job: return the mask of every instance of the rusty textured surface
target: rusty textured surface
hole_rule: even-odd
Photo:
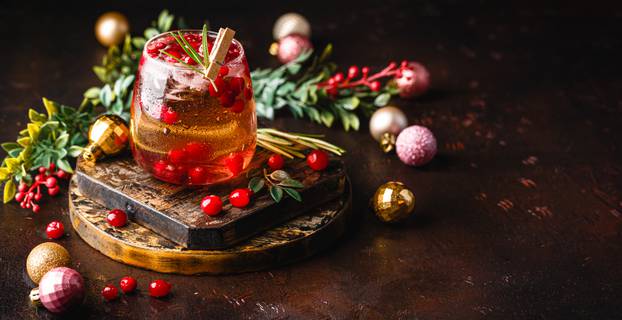
[[[255,197],[252,204],[244,208],[237,208],[228,203],[224,204],[223,211],[227,213],[211,217],[204,214],[198,204],[206,194],[215,194],[224,199],[235,188],[246,187],[250,177],[264,174],[260,171],[266,157],[257,156],[248,170],[230,182],[202,188],[193,188],[174,185],[157,180],[136,165],[131,156],[126,155],[111,159],[105,159],[94,164],[78,160],[75,178],[76,184],[83,194],[110,209],[117,208],[124,208],[134,221],[157,232],[173,242],[190,249],[218,249],[227,248],[263,231],[282,223],[303,213],[312,207],[334,199],[342,193],[346,178],[343,162],[338,159],[332,159],[327,169],[322,172],[315,172],[307,166],[304,159],[291,160],[284,169],[294,178],[304,185],[300,192],[305,201],[299,202],[287,196],[279,203],[275,203],[267,192],[262,192]]]
[[[526,1],[388,1],[362,3],[327,1],[242,4],[231,2],[168,3],[170,9],[197,26],[207,17],[213,26],[233,25],[246,50],[251,68],[277,64],[267,53],[273,22],[280,14],[292,10],[303,12],[312,21],[315,44],[335,43],[335,59],[340,65],[365,64],[380,68],[389,59],[414,58],[430,67],[434,88],[427,96],[415,101],[396,100],[412,123],[426,124],[437,136],[440,152],[430,165],[419,169],[403,166],[396,157],[382,154],[363,126],[360,133],[346,133],[295,120],[287,114],[272,123],[279,128],[307,132],[322,132],[349,151],[344,158],[353,187],[353,211],[356,221],[342,240],[324,253],[296,264],[267,271],[230,276],[165,276],[116,263],[88,246],[73,232],[59,241],[71,254],[76,268],[87,278],[87,302],[78,311],[93,319],[123,317],[161,319],[174,318],[253,319],[619,319],[622,303],[622,152],[622,84],[619,58],[622,54],[622,10],[618,2]],[[70,6],[55,2],[43,7],[24,1],[0,7],[0,32],[4,41],[0,79],[0,138],[11,141],[25,122],[27,106],[40,106],[41,95],[78,106],[83,90],[99,83],[89,70],[105,52],[95,41],[92,27],[98,14],[114,8],[129,14],[132,30],[142,30],[165,4],[156,2],[93,2]],[[30,308],[27,295],[32,286],[25,273],[25,258],[32,247],[45,241],[44,226],[54,218],[69,224],[65,190],[56,201],[48,201],[36,217],[13,203],[2,207],[0,215],[0,318],[13,319],[52,318],[48,313]],[[376,187],[390,179],[401,180],[413,190],[418,202],[415,217],[395,227],[378,222],[366,206]],[[98,294],[103,286],[129,274],[137,277],[141,293],[105,304]],[[163,301],[145,296],[147,282],[160,276],[173,283],[173,295]]]

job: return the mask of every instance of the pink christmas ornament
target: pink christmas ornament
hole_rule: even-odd
[[[85,295],[84,282],[82,276],[76,270],[65,267],[59,267],[51,270],[44,275],[39,284],[39,299],[45,308],[54,313],[61,313],[66,311],[75,305],[82,303]]]
[[[292,34],[286,36],[279,40],[278,46],[277,57],[282,63],[287,63],[297,58],[304,51],[312,49],[313,47],[310,41],[307,37],[300,35],[296,34]]]
[[[396,84],[399,90],[399,95],[403,98],[409,98],[421,95],[427,91],[430,85],[430,77],[429,73],[425,67],[419,63],[415,62],[409,62],[407,66],[398,71],[395,77]]]
[[[407,165],[416,166],[420,166],[425,164],[432,160],[437,151],[437,143],[433,134],[430,130],[423,126],[413,125],[403,130],[396,139],[396,152],[401,161]]]

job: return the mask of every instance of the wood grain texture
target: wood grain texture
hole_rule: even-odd
[[[351,190],[349,185],[340,196],[315,208],[281,225],[266,231],[231,248],[220,250],[189,250],[134,222],[130,222],[122,228],[111,227],[105,220],[107,209],[100,204],[81,194],[74,180],[70,185],[69,205],[72,224],[77,233],[90,245],[105,255],[115,260],[131,265],[159,272],[187,274],[224,274],[254,271],[278,266],[306,258],[331,244],[344,233],[351,206]]]
[[[78,161],[76,172],[76,183],[82,194],[89,198],[93,199],[110,209],[121,208],[125,210],[133,221],[153,230],[177,244],[189,249],[213,249],[229,247],[259,233],[299,215],[316,206],[340,196],[343,191],[345,180],[345,172],[341,161],[333,159],[326,171],[318,172],[309,169],[303,158],[288,162],[287,171],[296,179],[302,182],[305,187],[300,191],[303,198],[301,203],[287,196],[278,204],[273,201],[265,189],[254,197],[250,205],[244,208],[236,208],[227,203],[223,207],[223,214],[211,217],[204,214],[199,205],[202,198],[211,193],[225,199],[233,189],[247,186],[248,178],[261,173],[242,174],[231,182],[202,188],[192,188],[174,185],[157,180],[141,169],[128,155],[97,162],[95,165],[82,160]],[[263,163],[254,160],[254,166],[260,168]]]

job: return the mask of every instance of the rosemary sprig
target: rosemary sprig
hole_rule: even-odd
[[[188,56],[201,67],[198,68],[172,55],[164,50],[160,50],[160,52],[167,55],[186,67],[191,69],[199,73],[207,79],[207,69],[210,65],[209,56],[209,48],[207,44],[208,29],[207,24],[204,24],[202,30],[202,43],[204,54],[202,55],[198,52],[190,44],[183,36],[182,31],[172,32],[171,35]]]
[[[271,128],[259,128],[257,131],[257,144],[263,148],[282,155],[293,160],[294,157],[302,158],[306,157],[301,151],[309,148],[314,149],[322,149],[340,156],[346,151],[342,148],[320,139],[324,136],[315,134],[314,135],[291,133],[284,132]]]

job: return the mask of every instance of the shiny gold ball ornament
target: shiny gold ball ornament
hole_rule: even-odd
[[[59,267],[68,267],[72,261],[67,250],[62,246],[53,242],[46,242],[38,245],[32,249],[27,258],[26,265],[27,272],[30,278],[34,283],[38,284],[42,277],[50,270]]]
[[[130,131],[122,118],[115,115],[101,115],[91,126],[88,133],[89,143],[85,148],[82,154],[83,159],[89,162],[94,162],[106,156],[111,156],[122,152],[127,146],[129,139]]]
[[[287,13],[278,18],[274,25],[273,30],[273,34],[274,40],[278,41],[283,38],[289,35],[296,34],[307,38],[311,38],[311,28],[310,24],[306,18],[301,15],[297,13]]]
[[[382,149],[385,153],[387,153],[393,150],[395,145],[397,135],[409,124],[406,116],[399,108],[392,106],[385,106],[375,111],[370,119],[369,127],[370,133],[375,140],[379,142]]]
[[[107,47],[121,43],[124,40],[125,36],[129,31],[129,23],[126,17],[122,14],[118,12],[108,12],[101,15],[98,19],[95,25],[95,34],[98,41],[103,45]]]
[[[371,201],[372,207],[377,217],[382,221],[388,223],[393,223],[398,222],[407,218],[414,212],[415,202],[415,196],[403,183],[395,181],[390,181],[380,186],[375,193]]]

